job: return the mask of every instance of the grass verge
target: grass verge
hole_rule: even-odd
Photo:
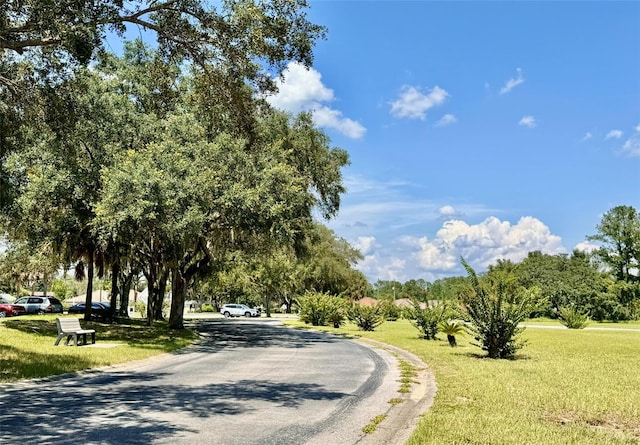
[[[132,320],[127,324],[108,324],[80,321],[83,328],[96,329],[96,342],[98,346],[113,346],[111,347],[72,347],[64,346],[64,339],[59,346],[53,346],[57,335],[55,319],[60,315],[46,315],[42,316],[23,316],[0,321],[0,382],[9,382],[23,379],[44,377],[147,358],[151,356],[185,347],[195,340],[196,334],[190,330],[176,331],[167,329],[166,323],[158,323],[151,327],[147,326],[136,320]]]
[[[350,323],[339,329],[327,328],[328,332],[337,332],[354,337],[370,338],[405,349],[420,357],[435,374],[438,387],[434,406],[423,416],[407,445],[450,444],[532,444],[559,445],[574,444],[599,445],[640,444],[640,386],[638,382],[640,332],[604,330],[565,330],[528,328],[523,335],[529,344],[512,361],[484,359],[481,350],[471,344],[471,338],[459,335],[457,348],[450,348],[446,340],[430,341],[419,339],[417,330],[406,320],[385,323],[372,332],[362,332]],[[603,324],[602,327],[632,327],[625,324]]]

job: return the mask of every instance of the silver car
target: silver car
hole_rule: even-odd
[[[28,314],[35,313],[35,314],[54,313],[63,313],[63,308],[62,304],[56,297],[49,297],[29,296],[20,298],[12,304],[23,306]]]
[[[258,311],[243,304],[225,304],[220,308],[220,313],[227,318],[230,317],[238,317],[242,316],[249,317],[257,317],[260,315]]]

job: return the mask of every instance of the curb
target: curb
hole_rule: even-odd
[[[429,409],[433,405],[437,388],[435,376],[424,362],[413,354],[403,349],[374,340],[361,338],[357,340],[368,345],[385,350],[397,356],[410,363],[415,369],[417,374],[411,386],[411,392],[404,394],[398,392],[398,398],[403,399],[402,403],[391,405],[385,413],[387,417],[377,427],[374,433],[367,435],[358,441],[358,445],[376,445],[380,444],[391,445],[401,445],[406,443],[418,424],[421,418]]]

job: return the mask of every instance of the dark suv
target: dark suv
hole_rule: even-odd
[[[24,307],[28,314],[33,313],[39,314],[50,313],[63,313],[63,308],[62,303],[56,297],[47,297],[29,296],[17,299],[14,304]]]

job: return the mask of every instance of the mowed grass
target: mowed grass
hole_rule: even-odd
[[[429,341],[416,338],[418,331],[406,320],[385,323],[371,333],[366,333],[349,324],[339,329],[329,328],[325,330],[378,340],[408,350],[422,359],[435,374],[438,389],[434,405],[425,415],[407,443],[411,445],[442,444],[563,444],[640,444],[640,332],[600,330],[566,330],[528,327],[522,337],[529,342],[513,361],[484,359],[480,348],[473,346],[469,337],[458,337],[458,348],[451,348],[445,340]],[[622,323],[621,328],[632,327]]]
[[[81,321],[82,328],[96,329],[96,347],[80,346],[64,346],[65,339],[61,341],[60,346],[54,346],[57,333],[55,320],[59,315],[46,315],[42,316],[24,316],[3,319],[0,323],[0,382],[9,382],[22,379],[44,377],[147,358],[161,353],[168,352],[184,347],[193,342],[196,337],[194,332],[186,330],[176,332],[167,329],[165,324],[159,323],[150,328],[138,321],[133,320],[128,324],[107,324]]]

